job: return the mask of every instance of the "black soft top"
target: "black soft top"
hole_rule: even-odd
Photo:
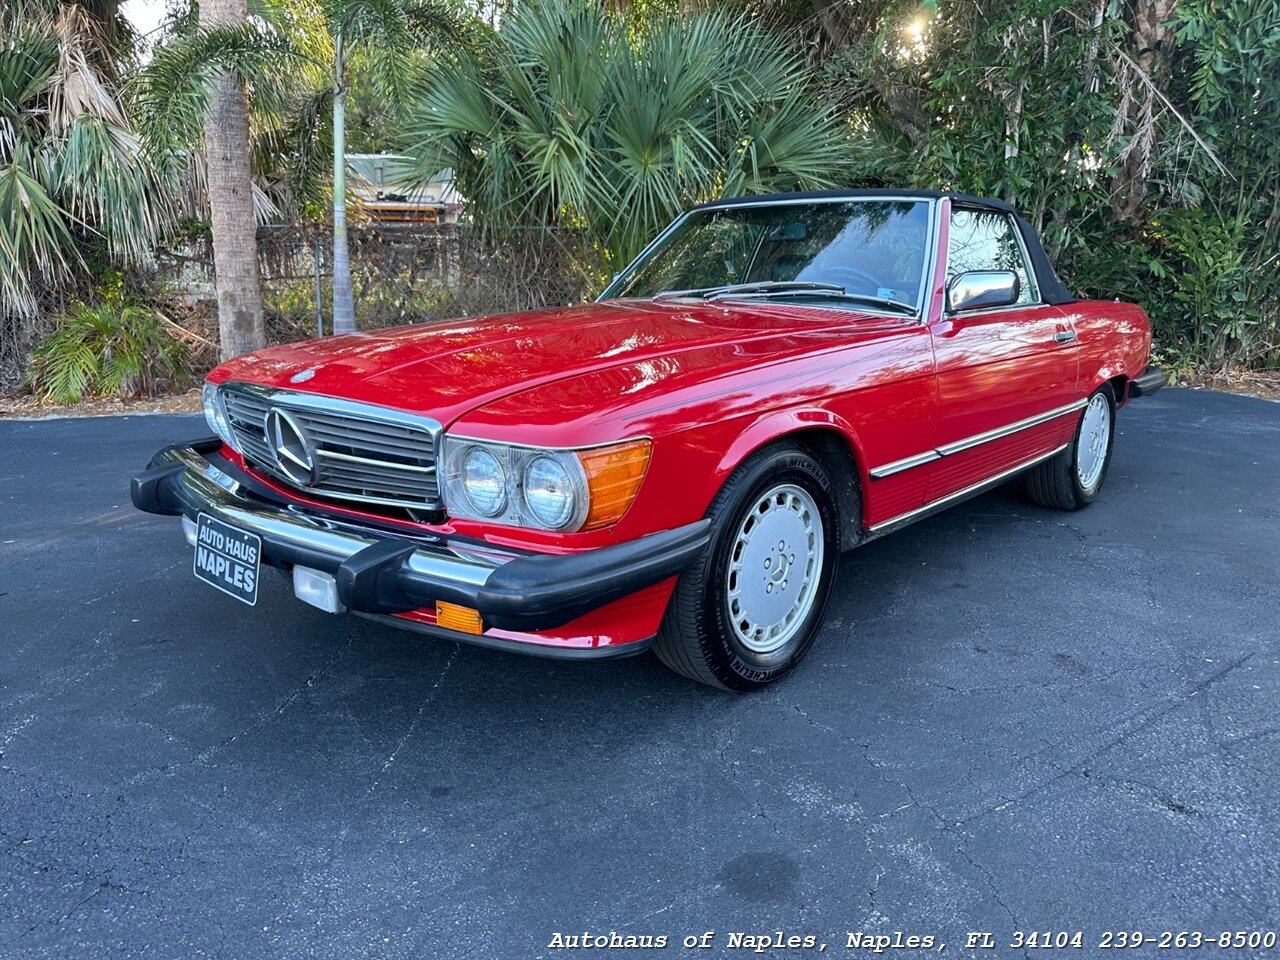
[[[853,189],[799,192],[744,196],[723,199],[702,204],[692,209],[704,209],[776,201],[802,201],[820,199],[858,199],[888,197],[901,197],[934,200],[946,198],[957,206],[987,209],[1012,215],[1020,232],[1034,271],[1042,302],[1050,304],[1061,304],[1074,302],[1078,299],[1057,277],[1035,230],[1009,203],[1001,200],[978,197],[951,191],[916,189],[859,188]]]

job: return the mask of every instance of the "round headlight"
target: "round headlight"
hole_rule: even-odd
[[[530,511],[538,522],[551,529],[558,529],[569,521],[575,511],[575,501],[573,485],[569,474],[563,465],[555,459],[545,456],[536,456],[527,465],[524,477],[524,497]]]
[[[506,504],[506,478],[502,466],[493,454],[481,447],[472,447],[462,458],[462,485],[468,499],[477,512],[483,516],[495,516],[502,512]]]
[[[234,448],[235,444],[234,438],[227,422],[221,401],[219,397],[217,385],[205,382],[202,387],[202,400],[205,418],[210,428],[225,442]]]

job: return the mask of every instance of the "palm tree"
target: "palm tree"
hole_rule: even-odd
[[[206,181],[213,245],[215,280],[218,304],[220,352],[223,360],[262,348],[265,344],[265,329],[257,249],[256,223],[250,173],[250,147],[247,99],[243,79],[231,70],[217,70],[211,77],[212,88],[204,123]],[[199,21],[202,28],[243,27],[248,16],[246,0],[200,0]]]
[[[330,44],[326,54],[332,98],[333,180],[333,333],[347,333],[356,331],[353,302],[346,217],[345,116],[352,60],[362,52],[369,54],[374,84],[393,108],[405,105],[414,67],[413,52],[438,45],[448,38],[466,37],[466,23],[453,7],[439,0],[321,0],[319,10]]]
[[[157,242],[173,221],[173,203],[165,182],[146,161],[142,143],[114,79],[113,55],[103,24],[77,5],[33,1],[22,5],[0,4],[0,320],[4,321],[6,353],[20,348],[17,323],[37,316],[40,289],[65,280],[83,266],[79,246],[102,241],[110,258],[123,264],[148,262]]]
[[[439,168],[452,167],[475,219],[487,224],[585,227],[615,268],[631,259],[647,240],[688,204],[715,196],[838,185],[849,156],[847,135],[839,118],[812,95],[803,63],[781,38],[752,20],[715,12],[638,22],[608,13],[587,0],[541,0],[518,8],[477,54],[466,51],[428,68],[423,93],[410,113],[407,146],[424,178]]]
[[[195,35],[175,40],[158,51],[142,80],[152,128],[167,135],[176,148],[192,145],[190,117],[196,105],[206,101],[217,70],[234,70],[248,81],[252,96],[270,104],[265,113],[290,115],[278,130],[277,146],[291,154],[296,175],[302,183],[314,179],[318,145],[323,142],[323,109],[331,106],[333,246],[333,332],[353,332],[355,327],[348,244],[345,150],[346,104],[353,60],[364,51],[374,85],[389,108],[396,109],[406,103],[421,50],[466,42],[473,32],[471,18],[446,0],[263,0],[255,7],[256,19],[242,26],[205,26]]]

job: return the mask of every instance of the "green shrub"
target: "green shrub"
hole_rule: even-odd
[[[107,303],[95,306],[81,304],[56,321],[55,330],[34,349],[28,375],[29,383],[39,396],[59,404],[75,404],[87,396],[109,396],[154,395],[161,378],[180,383],[189,378],[185,368],[186,348],[156,313],[139,307]]]

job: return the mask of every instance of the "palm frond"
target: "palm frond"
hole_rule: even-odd
[[[154,312],[142,308],[105,303],[94,306],[79,305],[57,320],[54,331],[33,350],[27,379],[35,391],[44,398],[60,404],[77,403],[87,395],[129,395],[139,392],[153,392],[161,375],[176,382],[184,379],[185,346]]]
[[[40,175],[42,166],[22,144],[8,164],[0,167],[0,315],[31,315],[35,309],[33,281],[37,277],[47,281],[68,272],[79,260],[67,222],[71,214],[58,204]]]
[[[176,211],[164,183],[155,168],[149,163],[138,136],[126,127],[89,113],[81,113],[69,125],[58,160],[56,190],[72,215],[106,238],[111,255],[121,261],[135,263],[146,262],[160,239],[175,221]]]
[[[208,105],[210,83],[218,70],[233,72],[248,84],[272,88],[289,69],[288,64],[324,67],[293,43],[291,38],[255,24],[220,26],[201,29],[191,36],[177,39],[159,48],[137,82],[136,96],[142,128],[150,142],[175,153],[198,143],[202,135],[204,115]]]
[[[295,194],[295,200],[320,202],[331,165],[332,140],[331,113],[333,93],[331,88],[324,87],[309,92],[295,107],[289,124],[283,133],[290,146],[290,185]]]
[[[67,4],[60,8],[52,29],[59,47],[59,64],[45,91],[49,119],[53,131],[58,134],[66,130],[82,116],[94,117],[119,126],[125,126],[125,117],[116,97],[98,68],[91,64],[91,51],[101,43],[100,27],[79,5]]]
[[[720,11],[648,22],[637,37],[624,22],[581,0],[521,5],[479,49],[432,65],[410,119],[406,145],[424,175],[448,159],[478,220],[549,226],[585,226],[613,261],[626,261],[682,208],[716,194],[831,184],[840,177],[849,148],[840,120],[810,94],[802,61],[760,24]]]

